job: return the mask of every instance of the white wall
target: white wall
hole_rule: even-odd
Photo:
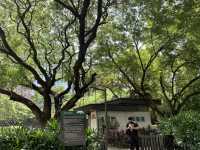
[[[93,129],[97,129],[97,115],[96,111],[94,111],[90,113],[90,119],[88,120],[89,122],[89,127]]]
[[[141,117],[144,116],[145,121],[143,122],[136,122],[138,123],[140,127],[146,127],[150,125],[151,125],[151,119],[150,112],[133,112],[117,111],[108,111],[108,116],[116,117],[116,118],[120,125],[119,128],[119,130],[126,129],[126,125],[128,121],[128,118],[131,117],[137,116]],[[100,117],[101,117],[105,116],[105,112],[101,111],[102,112],[97,112],[97,116]],[[97,127],[97,120],[96,122],[92,122],[92,121],[90,122],[95,124],[91,126],[93,126]]]

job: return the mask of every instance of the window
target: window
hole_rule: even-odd
[[[140,117],[137,116],[136,119],[137,122],[140,122]]]
[[[132,121],[141,122],[145,122],[145,117],[143,116],[131,116],[133,117],[129,117],[127,118],[131,118]]]
[[[141,122],[145,122],[145,118],[143,116],[140,118]]]

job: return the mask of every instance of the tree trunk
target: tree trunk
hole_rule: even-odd
[[[54,98],[55,112],[54,118],[58,119],[60,116],[61,110],[61,106],[62,104],[61,99],[57,98]]]
[[[39,127],[44,128],[46,127],[47,123],[51,118],[52,117],[47,114],[43,113],[39,118],[36,119],[39,121]]]

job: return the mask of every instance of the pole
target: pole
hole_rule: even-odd
[[[105,88],[104,92],[105,104],[105,134],[104,132],[105,136],[104,134],[105,138],[104,141],[105,139],[105,150],[109,149],[108,148],[108,118],[107,105],[107,92]]]
[[[61,113],[62,101],[64,97],[65,96],[61,96],[59,99],[58,113],[58,117],[57,115],[58,119],[58,122],[61,122]]]

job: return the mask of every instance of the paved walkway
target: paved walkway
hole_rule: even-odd
[[[120,148],[112,147],[108,147],[108,150],[130,150],[126,148]]]

